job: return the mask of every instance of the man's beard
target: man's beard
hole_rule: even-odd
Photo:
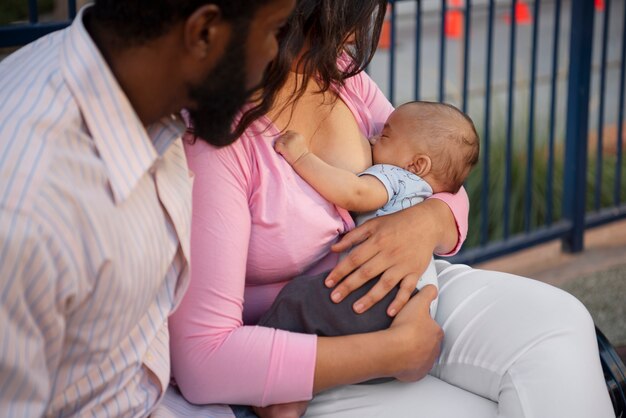
[[[233,121],[238,112],[250,96],[253,90],[246,90],[246,81],[247,77],[245,47],[249,26],[249,21],[244,24],[233,26],[232,37],[222,57],[218,62],[213,70],[201,84],[189,87],[189,95],[196,105],[193,109],[188,109],[191,119],[195,136],[215,146],[222,146],[229,145],[237,139],[233,132]]]

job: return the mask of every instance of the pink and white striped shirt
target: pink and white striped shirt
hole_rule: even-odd
[[[187,288],[191,201],[191,182],[180,137],[185,125],[173,116],[145,129],[82,23],[82,11],[69,28],[46,36],[14,53],[0,64],[0,328],[0,416],[65,416],[126,417],[147,415],[162,396],[170,378],[168,316]]]

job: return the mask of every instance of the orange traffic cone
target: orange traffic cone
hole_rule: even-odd
[[[604,4],[604,0],[594,0],[594,5],[596,10],[600,11],[604,11],[605,7]]]
[[[391,11],[391,4],[388,4],[383,24],[381,30],[380,38],[379,39],[378,48],[385,49],[389,49],[391,45],[391,23],[390,19]]]
[[[516,2],[514,13],[515,13],[515,23],[519,25],[532,24],[532,15],[528,6],[523,0],[518,0],[517,4]],[[505,19],[509,24],[511,21],[511,16],[506,14]]]
[[[446,37],[451,38],[457,39],[461,38],[463,30],[463,17],[461,9],[462,7],[462,0],[450,0],[450,4],[451,8],[446,12],[445,20],[444,24],[445,24],[444,30]]]

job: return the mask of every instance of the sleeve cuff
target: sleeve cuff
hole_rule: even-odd
[[[455,255],[461,248],[467,236],[468,225],[469,203],[465,190],[461,189],[458,194],[444,193],[438,193],[433,195],[428,199],[437,199],[444,202],[448,206],[452,213],[454,218],[457,231],[457,242],[454,248],[450,252],[442,254],[436,252],[436,255],[445,257]]]
[[[270,381],[267,387],[272,389],[263,395],[263,405],[270,405],[278,403],[284,403],[286,398],[295,401],[312,399],[317,346],[317,335],[294,333],[280,330],[276,330],[275,338],[277,343],[272,354],[271,363],[278,362],[277,367],[269,366],[273,373],[267,377]]]

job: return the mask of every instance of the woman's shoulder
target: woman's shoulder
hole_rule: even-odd
[[[199,137],[193,137],[189,140],[184,140],[184,144],[185,152],[189,168],[195,173],[208,172],[218,176],[222,176],[227,172],[236,177],[249,177],[252,171],[257,152],[254,146],[250,146],[255,142],[242,137],[238,139],[230,145],[222,147],[217,147],[211,144]]]
[[[185,151],[190,169],[196,173],[204,173],[222,178],[230,178],[252,190],[267,179],[269,173],[275,176],[280,172],[287,170],[281,162],[282,158],[273,148],[273,139],[276,135],[275,129],[266,118],[261,118],[250,125],[238,139],[228,146],[216,147],[199,138],[193,143],[185,140]]]

